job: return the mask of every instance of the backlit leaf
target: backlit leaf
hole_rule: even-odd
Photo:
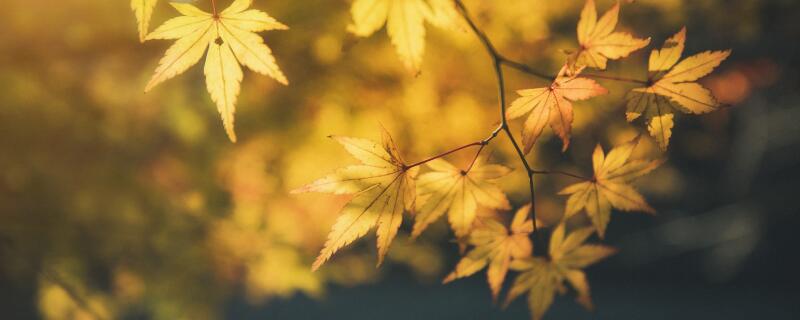
[[[345,206],[333,227],[324,246],[312,267],[314,271],[327,261],[338,250],[365,235],[368,231],[377,226],[378,265],[381,264],[402,222],[403,211],[413,211],[416,194],[414,181],[419,167],[407,168],[388,133],[384,130],[382,143],[357,138],[341,137],[332,138],[342,144],[349,153],[359,160],[362,164],[345,167],[325,177],[293,191],[293,193],[318,192],[337,194],[353,194],[353,198]]]
[[[722,51],[706,51],[689,57],[679,62],[680,57],[685,45],[686,29],[684,28],[665,42],[661,50],[653,50],[650,56],[648,69],[650,73],[647,87],[633,89],[627,96],[627,108],[626,117],[630,122],[644,114],[648,124],[648,131],[655,138],[662,149],[666,150],[672,133],[673,121],[675,111],[693,114],[702,114],[717,110],[721,105],[713,96],[710,91],[694,81],[699,79],[708,74],[730,55],[730,50]]]
[[[145,39],[177,39],[160,61],[155,73],[145,88],[146,93],[159,84],[180,74],[199,62],[203,55],[207,53],[204,70],[208,90],[220,113],[227,134],[231,141],[235,142],[234,119],[235,108],[243,76],[240,65],[243,65],[254,71],[271,77],[283,84],[289,83],[279,68],[270,50],[263,42],[262,38],[253,32],[268,30],[282,30],[288,28],[260,10],[246,10],[251,4],[252,0],[236,0],[226,9],[217,15],[205,12],[192,5],[184,3],[171,3],[171,5],[183,15],[168,21],[148,35]]]
[[[631,53],[648,45],[651,39],[638,39],[625,32],[614,32],[618,19],[620,6],[619,1],[598,20],[594,0],[587,0],[578,23],[577,34],[580,46],[579,50],[570,56],[570,65],[572,70],[582,66],[599,69],[606,69],[608,59],[614,60],[626,57]]]
[[[452,1],[443,0],[355,0],[351,8],[351,14],[354,22],[347,29],[358,36],[366,37],[371,35],[385,24],[392,43],[405,67],[412,72],[417,73],[421,65],[425,47],[425,22],[427,21],[436,26],[443,27],[449,27],[454,25],[457,18],[457,13]]]
[[[562,150],[566,150],[569,145],[573,116],[572,101],[584,100],[601,95],[608,94],[607,90],[591,79],[579,77],[580,70],[571,75],[567,75],[567,66],[564,65],[555,80],[549,87],[521,90],[517,92],[521,97],[515,100],[506,112],[506,116],[510,119],[521,117],[525,114],[529,114],[522,131],[524,150],[526,154],[530,151],[545,127],[548,123],[555,133],[561,138],[563,145]]]
[[[430,224],[446,213],[450,224],[457,237],[461,238],[468,234],[476,217],[476,212],[478,205],[493,209],[509,209],[510,205],[505,195],[499,187],[495,185],[494,181],[508,174],[511,170],[504,166],[484,163],[483,159],[478,159],[468,172],[458,168],[441,159],[436,159],[427,164],[433,171],[424,173],[420,175],[417,183],[419,199],[412,236],[417,237]]]
[[[153,11],[158,0],[131,0],[131,8],[134,12],[137,22],[137,28],[139,35],[140,41],[144,42],[148,32],[149,32],[149,26]]]

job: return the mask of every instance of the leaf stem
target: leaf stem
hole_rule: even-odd
[[[212,13],[215,18],[219,16],[218,15],[216,4],[216,0],[211,0],[212,12]]]
[[[473,32],[479,39],[497,65],[504,65],[522,72],[545,80],[554,81],[556,76],[539,71],[525,64],[508,58],[501,54],[494,46],[488,37],[474,22],[471,18],[466,8],[461,0],[454,0],[455,4]],[[647,81],[635,79],[614,76],[610,76],[599,74],[589,74],[583,73],[582,76],[592,78],[640,84],[647,84]]]
[[[583,176],[567,172],[555,170],[534,170],[533,169],[532,174],[557,174],[566,176],[582,180],[588,181],[592,179]]]
[[[589,78],[594,78],[608,80],[633,83],[647,85],[649,81],[636,79],[614,76],[600,74],[586,73],[581,73],[581,76]]]
[[[470,171],[473,167],[481,153],[484,148],[485,148],[486,144],[482,144],[479,148],[469,165],[464,171],[465,173]]]
[[[444,152],[428,158],[424,160],[407,165],[406,166],[407,169],[422,165],[433,160],[437,159],[467,148],[475,146],[480,146],[480,147],[468,169],[464,170],[467,172],[471,169],[475,161],[481,152],[493,139],[497,137],[498,133],[504,128],[502,124],[492,131],[488,137],[482,140],[470,143]]]
[[[429,162],[435,160],[464,149],[475,146],[479,146],[484,147],[483,140],[464,145],[436,155],[420,161],[407,165],[406,166],[406,170],[411,168],[416,167]]]

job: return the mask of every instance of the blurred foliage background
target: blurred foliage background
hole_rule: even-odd
[[[224,318],[477,319],[527,317],[525,303],[517,302],[504,312],[493,306],[482,275],[441,287],[440,278],[455,265],[458,250],[442,220],[417,241],[397,238],[385,266],[376,270],[372,240],[361,241],[341,252],[315,274],[309,268],[345,198],[317,195],[288,195],[288,191],[353,160],[326,136],[332,133],[377,139],[381,123],[391,131],[408,160],[416,160],[485,137],[499,120],[491,62],[471,34],[429,28],[422,72],[416,77],[403,69],[384,32],[362,40],[347,33],[350,0],[255,1],[255,5],[291,27],[290,31],[263,34],[292,84],[286,88],[263,76],[247,72],[237,112],[238,144],[228,143],[198,67],[144,95],[143,88],[168,42],[139,43],[128,1],[9,0],[0,12],[0,177],[0,314],[7,319],[209,319]],[[698,117],[679,116],[665,166],[638,183],[660,215],[614,215],[606,240],[622,252],[590,271],[598,309],[594,315],[582,311],[568,298],[559,299],[549,317],[651,318],[788,318],[797,313],[795,224],[800,223],[795,195],[800,163],[798,56],[800,4],[795,1],[642,0],[622,6],[621,26],[639,36],[653,36],[652,46],[610,66],[609,74],[644,75],[647,53],[684,24],[688,27],[687,55],[705,50],[733,48],[733,56],[703,82],[733,108]],[[466,1],[467,6],[504,55],[554,74],[568,51],[576,46],[575,27],[583,1]],[[573,144],[565,154],[551,134],[530,155],[536,167],[589,173],[591,150],[597,142],[609,147],[635,136],[642,128],[624,121],[623,98],[630,86],[606,81],[610,96],[576,104]],[[564,199],[554,193],[570,181],[558,176],[537,178],[538,213],[546,223],[560,219]],[[528,201],[525,175],[513,173],[500,182],[516,207]],[[505,139],[490,148],[494,160],[520,169]],[[539,80],[508,70],[508,91],[544,84]],[[164,0],[156,8],[155,25],[176,14]],[[637,152],[661,156],[649,140]],[[469,152],[451,160],[468,162]],[[598,1],[602,12],[612,2]]]

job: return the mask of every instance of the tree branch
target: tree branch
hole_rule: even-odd
[[[502,64],[530,75],[534,76],[550,81],[554,81],[555,76],[546,74],[542,72],[535,70],[529,66],[522,63],[511,60],[501,55],[498,56]]]
[[[545,80],[554,81],[556,76],[539,71],[525,64],[510,59],[501,54],[494,46],[486,34],[479,28],[476,25],[469,15],[468,11],[461,0],[454,0],[457,8],[468,24],[471,30],[479,39],[485,48],[492,57],[496,64],[504,65],[522,72]],[[640,84],[647,84],[649,81],[636,79],[598,74],[581,73],[584,77]]]
[[[561,171],[534,170],[526,158],[522,149],[510,129],[506,115],[506,88],[503,70],[504,65],[535,77],[550,81],[554,81],[556,77],[537,70],[525,64],[507,58],[498,51],[484,31],[475,24],[462,0],[453,0],[458,12],[464,19],[472,32],[478,39],[492,60],[497,81],[499,109],[500,113],[500,123],[486,139],[470,143],[406,166],[406,168],[413,168],[464,149],[475,146],[480,146],[465,172],[469,172],[472,168],[483,150],[500,132],[504,132],[514,149],[528,176],[531,205],[529,216],[533,223],[533,230],[531,235],[534,245],[534,254],[546,254],[547,250],[543,249],[536,250],[536,248],[544,248],[545,241],[541,239],[536,220],[535,195],[535,189],[534,178],[536,174],[558,174],[587,181],[591,179],[579,175]],[[599,74],[583,74],[584,77],[640,84],[647,84],[647,81]]]
[[[502,66],[505,63],[511,66],[522,66],[522,64],[514,63],[509,60],[504,58],[496,49],[488,37],[473,21],[467,9],[460,0],[453,0],[459,12],[468,24],[473,33],[476,35],[491,58],[493,62],[494,71],[497,79],[498,96],[501,124],[494,133],[495,134],[500,130],[504,131],[509,140],[512,144],[521,162],[525,168],[528,176],[531,202],[530,218],[533,223],[533,231],[531,235],[534,243],[534,251],[537,248],[542,248],[538,235],[538,229],[536,221],[535,200],[534,171],[525,157],[525,155],[510,130],[506,114],[506,106],[505,83]],[[522,71],[533,75],[548,79],[553,78],[526,67]]]

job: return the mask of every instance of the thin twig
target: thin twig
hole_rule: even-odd
[[[562,171],[556,170],[533,170],[532,174],[558,174],[578,179],[588,181],[592,179],[579,175]]]
[[[509,59],[500,53],[494,46],[486,34],[479,28],[475,24],[469,15],[461,0],[454,0],[457,7],[473,32],[477,35],[483,45],[492,57],[496,64],[505,65],[509,67],[525,73],[545,80],[554,81],[556,76],[539,71],[523,63]],[[636,79],[621,77],[598,74],[581,73],[585,77],[624,82],[643,84],[647,84],[648,81]]]
[[[473,167],[481,153],[484,148],[485,148],[486,144],[482,144],[478,150],[467,168],[467,169],[464,170],[465,173],[470,172],[470,171]]]
[[[479,146],[483,147],[483,140],[464,145],[436,155],[428,158],[421,161],[410,164],[405,166],[406,170],[411,168],[416,167],[429,162],[443,157],[461,150],[467,148],[475,146]]]
[[[470,143],[450,150],[411,164],[406,166],[406,170],[415,167],[416,167],[439,158],[441,158],[461,150],[471,147],[476,146],[480,146],[480,147],[468,169],[465,172],[469,171],[480,153],[493,139],[497,137],[498,133],[502,130],[503,126],[504,125],[500,125],[490,133],[488,137],[482,140]]]
[[[649,81],[636,79],[614,76],[607,75],[588,73],[581,73],[581,76],[589,78],[595,78],[600,79],[617,81],[622,82],[626,82],[647,85]]]

